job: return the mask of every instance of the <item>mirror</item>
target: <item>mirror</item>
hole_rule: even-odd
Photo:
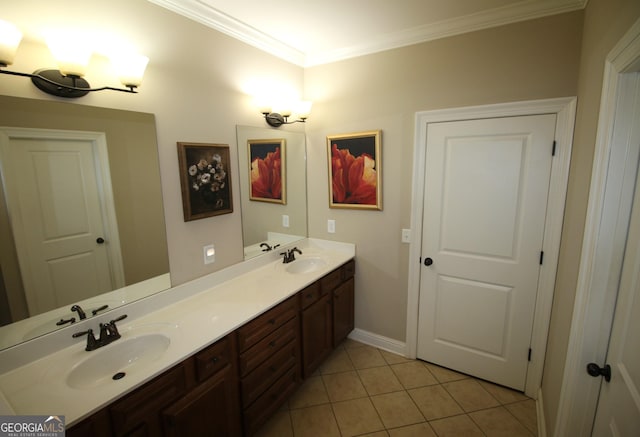
[[[0,309],[0,348],[4,348],[72,324],[71,319],[80,320],[80,311],[72,312],[71,306],[79,303],[88,318],[95,309],[100,314],[170,287],[169,268],[154,114],[150,114],[86,106],[69,103],[0,96]],[[86,236],[90,247],[71,254],[62,249],[52,257],[49,253],[54,251],[51,241],[68,241],[78,236]],[[95,267],[99,260],[107,260],[104,268]],[[96,215],[103,228],[98,228],[93,219]],[[73,245],[82,244],[74,240]]]
[[[236,130],[237,136],[241,198],[242,223],[245,259],[253,258],[281,245],[307,237],[306,169],[306,142],[304,133],[247,126],[237,126]],[[257,200],[250,195],[250,171],[251,167],[249,143],[259,144],[261,140],[271,140],[264,142],[273,145],[284,144],[284,159],[280,158],[284,164],[282,171],[286,194],[284,203]]]

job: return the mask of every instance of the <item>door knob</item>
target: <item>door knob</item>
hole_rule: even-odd
[[[597,365],[599,364],[593,363],[589,363],[587,366],[587,373],[591,376],[595,377],[604,376],[605,381],[608,382],[611,380],[611,369],[610,365],[606,364],[602,368]]]
[[[96,240],[97,243],[99,244],[103,244],[105,241],[102,237],[98,237]]]
[[[432,258],[428,257],[426,259],[425,257],[424,264],[426,266],[430,266],[434,263],[433,262]]]

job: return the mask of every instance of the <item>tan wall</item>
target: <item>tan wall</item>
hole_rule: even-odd
[[[87,105],[154,113],[156,118],[162,188],[168,239],[170,269],[173,285],[178,284],[236,263],[243,259],[238,170],[237,166],[231,169],[234,213],[185,223],[183,217],[176,145],[177,141],[229,144],[231,148],[231,161],[237,164],[235,125],[239,124],[260,126],[264,123],[252,104],[252,98],[244,91],[251,80],[273,78],[298,90],[302,90],[303,70],[211,29],[143,0],[86,0],[79,9],[75,0],[38,1],[38,14],[34,16],[32,2],[9,0],[2,4],[2,18],[20,25],[27,16],[32,25],[49,22],[48,17],[56,17],[56,21],[82,22],[87,27],[104,27],[104,23],[111,23],[111,30],[122,38],[135,41],[150,60],[139,95],[112,92],[92,93],[74,102]],[[37,41],[22,40],[13,68],[18,71],[32,71],[38,68],[55,65],[44,45]],[[25,78],[3,76],[0,81],[0,95],[45,99],[57,99],[43,94]],[[109,78],[97,68],[108,65],[105,59],[94,55],[87,77],[94,87],[107,84]],[[202,258],[202,246],[212,243],[216,245],[216,263],[204,266]],[[63,17],[58,11],[66,11]]]
[[[308,68],[305,72],[305,95],[314,102],[314,110],[307,126],[309,174],[309,230],[311,236],[352,242],[357,244],[356,327],[400,341],[405,341],[407,302],[408,246],[400,242],[401,228],[410,228],[412,168],[415,111],[576,95],[582,19],[582,12],[575,12],[444,39],[327,65]],[[337,210],[328,208],[326,135],[362,131],[382,129],[383,183],[384,211]],[[327,219],[336,219],[336,234],[327,234]]]
[[[543,380],[544,411],[548,435],[552,435],[552,431],[555,425],[573,308],[589,190],[605,60],[608,53],[627,30],[640,16],[640,3],[636,0],[590,0],[585,12],[581,58],[579,71],[577,116],[561,249]]]

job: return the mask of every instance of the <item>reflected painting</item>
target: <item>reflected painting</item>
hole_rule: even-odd
[[[250,181],[250,200],[286,204],[286,160],[285,139],[258,139],[256,140],[248,140],[248,154],[250,165],[249,173]]]

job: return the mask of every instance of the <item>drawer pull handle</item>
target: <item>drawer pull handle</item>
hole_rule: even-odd
[[[275,319],[270,319],[269,322],[271,325],[274,325],[276,321]]]
[[[219,361],[219,357],[218,356],[214,356],[216,357],[213,357],[211,361],[213,362],[211,363],[217,363]]]
[[[269,368],[271,372],[276,372],[277,368],[276,370],[275,366],[270,366],[270,368]]]
[[[276,341],[271,341],[269,344],[270,347],[275,347],[276,345]]]

